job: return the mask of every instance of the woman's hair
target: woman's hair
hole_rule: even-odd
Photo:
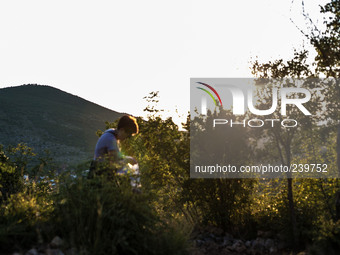
[[[123,115],[119,120],[117,128],[118,130],[122,128],[127,132],[131,133],[132,134],[137,134],[139,130],[139,128],[136,120],[134,117],[127,115]]]

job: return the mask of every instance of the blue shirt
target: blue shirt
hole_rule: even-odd
[[[109,151],[117,151],[117,155],[120,159],[120,153],[119,148],[117,144],[117,140],[115,136],[118,132],[114,129],[107,129],[98,140],[97,145],[96,143],[95,151],[94,160],[101,161],[102,161]]]

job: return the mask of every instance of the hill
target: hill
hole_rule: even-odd
[[[51,155],[56,162],[68,165],[80,163],[93,157],[94,149],[97,139],[95,132],[99,129],[103,130],[105,127],[105,121],[113,121],[123,114],[108,109],[50,86],[32,85],[23,85],[21,86],[0,89],[0,144],[6,146],[11,145],[15,145],[22,142],[33,148],[35,152],[40,153],[46,149],[50,151]]]

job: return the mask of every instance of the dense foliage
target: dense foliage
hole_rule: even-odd
[[[139,162],[142,179],[142,194],[133,193],[128,183],[119,177],[113,181],[100,178],[88,180],[84,175],[84,168],[70,170],[58,175],[49,158],[36,156],[33,151],[22,144],[15,148],[1,149],[1,192],[2,196],[0,222],[0,242],[3,250],[12,250],[27,247],[38,242],[45,242],[57,234],[67,240],[65,247],[76,247],[79,251],[100,254],[138,254],[142,253],[155,254],[177,254],[186,251],[188,235],[196,226],[214,225],[242,239],[254,238],[258,230],[275,232],[286,243],[287,247],[294,247],[291,232],[291,220],[287,198],[287,180],[227,179],[189,179],[189,131],[190,119],[183,124],[184,130],[179,130],[171,118],[163,120],[156,109],[148,108],[151,114],[146,121],[139,117],[140,134],[121,144],[123,153],[136,157]],[[300,247],[313,243],[316,250],[322,247],[338,247],[337,236],[338,223],[336,219],[335,197],[340,184],[337,179],[295,179],[292,183],[298,235]],[[336,168],[336,132],[321,127],[312,129],[312,132],[300,132],[291,146],[292,151],[299,150],[296,160],[307,162],[317,159],[328,163],[330,168]],[[277,157],[275,146],[271,143],[260,149],[253,145],[251,136],[256,134],[239,129],[231,130],[218,129],[203,132],[202,143],[217,131],[229,138],[215,146],[224,146],[224,152],[233,159],[235,164],[246,157],[248,162],[255,162],[255,157]],[[152,93],[147,100],[155,100],[158,94]],[[245,140],[235,145],[233,138],[242,141],[241,136]],[[114,127],[116,123],[107,123],[107,127]],[[213,118],[215,113],[208,113],[208,118]],[[33,165],[29,162],[40,162]]]
[[[284,243],[284,248],[297,250],[308,248],[312,254],[335,254],[340,248],[340,179],[210,179],[190,179],[189,173],[190,163],[190,139],[198,139],[198,148],[191,148],[199,156],[211,156],[209,148],[202,149],[208,140],[218,137],[225,137],[215,143],[221,153],[220,158],[228,158],[236,165],[244,161],[255,164],[260,161],[269,159],[286,165],[295,161],[300,163],[327,162],[329,171],[340,171],[339,82],[333,80],[320,88],[324,97],[314,96],[307,107],[320,110],[313,122],[290,112],[299,122],[310,126],[297,132],[281,127],[263,131],[269,138],[260,147],[255,144],[264,135],[242,129],[205,129],[204,120],[192,121],[189,116],[181,131],[171,118],[162,119],[160,111],[152,104],[157,103],[157,92],[153,92],[146,98],[152,106],[145,109],[149,114],[148,119],[138,118],[140,133],[121,144],[123,153],[138,158],[141,175],[141,193],[134,193],[125,177],[115,176],[109,180],[101,177],[87,180],[84,165],[62,171],[53,164],[49,155],[35,155],[32,149],[23,144],[7,148],[0,147],[0,246],[2,251],[12,251],[28,248],[38,243],[44,243],[59,234],[65,241],[65,248],[75,247],[81,254],[187,254],[189,249],[189,233],[200,226],[213,225],[218,227],[240,239],[256,238],[257,230],[275,232],[275,238]],[[290,61],[278,60],[266,63],[253,62],[253,74],[259,78],[318,77],[322,72],[328,77],[339,77],[339,1],[332,1],[321,9],[323,13],[333,14],[324,32],[317,35],[310,33],[311,42],[317,48],[316,69],[312,71],[306,60],[308,51],[296,52]],[[221,114],[231,117],[229,112],[209,112],[206,121]],[[115,127],[117,123],[106,122],[106,128]],[[268,109],[267,100],[260,106]],[[313,83],[308,87],[313,90]],[[265,89],[258,93],[266,93]]]

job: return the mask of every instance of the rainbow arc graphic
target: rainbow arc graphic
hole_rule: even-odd
[[[217,97],[221,106],[223,107],[223,105],[220,97],[216,90],[211,86],[205,83],[199,82],[197,82],[197,83],[206,87],[212,91]],[[216,99],[214,97],[210,91],[204,88],[198,87],[197,88],[206,92],[213,100],[216,106],[218,106]]]

